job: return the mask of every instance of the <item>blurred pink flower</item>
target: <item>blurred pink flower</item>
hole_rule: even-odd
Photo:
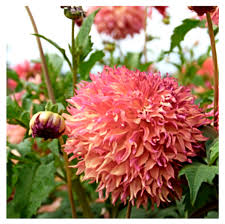
[[[152,8],[155,8],[163,17],[164,19],[167,15],[168,16],[166,11],[168,7],[169,6],[155,6]]]
[[[208,57],[204,62],[202,65],[202,66],[197,72],[198,75],[205,76],[211,79],[213,78],[214,74],[214,68],[213,61],[212,57]]]
[[[16,144],[20,143],[23,139],[25,135],[26,131],[26,129],[18,125],[7,124],[7,138],[8,142],[13,143],[11,144]]]
[[[218,26],[219,24],[219,7],[217,7],[216,10],[211,13],[211,18],[214,24]],[[203,16],[199,16],[200,20],[204,20],[202,19],[206,20],[206,15],[201,15]],[[207,27],[207,24],[206,25]]]
[[[41,65],[40,63],[36,63],[32,65],[31,64],[30,62],[26,60],[21,64],[16,65],[13,69],[14,70],[15,70],[18,75],[20,79],[27,80],[30,78],[34,78],[36,75],[41,73]],[[17,84],[14,80],[10,79],[8,79],[8,87],[11,89],[15,89],[17,85]]]
[[[213,21],[215,25],[219,25],[219,7],[217,7],[217,9],[215,11],[212,15],[212,21]]]
[[[146,207],[149,199],[158,206],[163,202],[170,202],[169,198],[181,198],[181,189],[177,175],[179,167],[182,162],[191,162],[191,160],[203,146],[201,142],[207,140],[198,128],[208,122],[205,116],[194,102],[194,98],[191,94],[189,89],[183,86],[179,86],[176,79],[168,76],[161,78],[160,74],[155,74],[129,70],[125,67],[115,68],[106,67],[99,75],[90,75],[92,82],[81,82],[78,86],[77,94],[67,101],[71,104],[67,109],[70,114],[65,114],[67,131],[69,137],[65,145],[65,150],[68,154],[72,154],[71,159],[77,158],[79,162],[73,167],[77,168],[77,174],[85,173],[83,179],[99,183],[97,190],[100,198],[108,198],[110,193],[113,204],[119,199],[126,204],[127,197],[134,204],[138,206],[142,205]]]
[[[127,37],[127,35],[131,35],[132,36],[137,33],[141,33],[139,32],[144,28],[145,20],[145,8],[140,6],[97,6],[93,7],[90,7],[87,12],[87,16],[88,15],[100,7],[101,8],[99,12],[97,14],[95,18],[95,24],[99,33],[104,33],[110,35],[112,38],[117,39],[123,39]]]

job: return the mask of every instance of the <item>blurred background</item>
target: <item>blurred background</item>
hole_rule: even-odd
[[[31,35],[34,32],[27,14],[24,7],[20,7],[13,7],[10,9],[12,14],[16,16],[10,18],[8,22],[7,39],[7,61],[10,67],[27,60],[40,58],[35,37]],[[152,10],[152,15],[148,22],[147,33],[155,38],[148,43],[148,59],[151,61],[155,61],[162,50],[166,51],[169,50],[170,44],[170,37],[172,34],[175,27],[181,24],[183,19],[196,17],[195,13],[187,9],[187,6],[174,6],[166,8],[170,18],[170,24],[167,25],[163,23],[162,15],[156,10]],[[71,23],[63,14],[63,10],[58,6],[53,6],[50,11],[48,7],[37,7],[29,7],[34,17],[39,33],[54,41],[59,45],[68,51],[68,44],[71,40]],[[195,44],[194,53],[196,57],[197,57],[205,52],[207,47],[210,45],[208,35],[206,35],[207,29],[196,28],[188,33],[182,43],[182,48],[188,47],[190,49]],[[140,34],[135,34],[133,37],[129,36],[125,39],[116,42],[120,45],[122,53],[131,52],[138,52],[142,51],[144,43],[144,31],[142,30]],[[174,54],[170,54],[169,57],[165,57],[163,60],[155,64],[155,66],[162,74],[169,73],[173,73],[178,69],[167,61],[171,61],[177,63],[178,59],[178,55]],[[113,40],[108,36],[103,34],[99,34],[94,25],[91,32],[92,40],[94,44],[94,48],[100,50],[104,48],[101,40],[108,41]],[[56,49],[44,40],[42,40],[43,48],[45,53],[55,53],[59,54]],[[63,66],[63,71],[70,70],[65,62]],[[92,71],[95,73],[102,68],[95,66]],[[89,7],[83,7],[85,11]],[[79,29],[76,27],[75,32]]]

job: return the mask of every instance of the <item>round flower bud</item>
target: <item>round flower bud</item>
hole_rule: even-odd
[[[65,122],[63,117],[56,113],[54,113],[50,111],[41,111],[37,113],[31,118],[29,126],[30,126],[30,130],[29,134],[32,134],[33,137],[41,137],[45,139],[53,138],[57,138],[62,135],[62,134],[65,130]]]
[[[81,25],[83,21],[83,18],[87,17],[85,15],[85,13],[80,5],[79,7],[74,6],[70,7],[72,6],[61,6],[61,8],[64,8],[64,15],[68,18],[74,20],[75,22],[78,26],[82,26]]]
[[[212,13],[216,10],[217,6],[189,6],[188,8],[191,10],[195,11],[198,15],[198,16],[202,16],[203,14],[208,12],[211,13]]]

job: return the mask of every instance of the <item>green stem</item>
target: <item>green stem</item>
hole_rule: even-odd
[[[144,48],[143,50],[145,63],[147,63],[148,59],[147,58],[147,37],[148,39],[147,32],[147,11],[148,7],[146,5],[145,10],[145,20],[144,31],[145,35]]]
[[[218,110],[218,101],[219,97],[218,90],[219,85],[218,74],[219,73],[218,70],[217,58],[215,42],[214,34],[213,29],[211,17],[209,12],[207,12],[206,15],[208,26],[208,30],[210,38],[212,53],[213,62],[214,66],[214,125],[216,128],[217,124],[217,118],[216,118]]]
[[[42,64],[43,72],[45,79],[49,97],[53,103],[56,103],[52,86],[50,80],[48,72],[47,65],[44,55],[40,39],[37,35],[36,38],[39,50],[41,62]],[[35,33],[38,34],[38,32],[34,19],[30,10],[28,6],[25,6],[25,10],[26,9],[29,16]]]
[[[131,214],[131,212],[132,206],[130,201],[128,201],[127,209],[126,214],[126,218],[130,218]]]
[[[75,191],[76,192],[80,192],[76,194],[77,196],[78,201],[83,211],[83,216],[86,218],[93,218],[93,216],[88,200],[86,196],[87,196],[87,194],[84,189],[81,183],[80,182],[79,176],[78,176],[73,180],[72,184],[73,188]]]
[[[64,145],[64,142],[62,137],[59,137],[59,141],[61,146],[61,151],[62,151],[65,163],[66,176],[67,180],[68,193],[71,207],[72,212],[72,216],[73,218],[77,218],[76,210],[74,201],[73,196],[72,189],[71,172],[70,167],[69,169],[69,164],[68,157],[66,153],[63,149],[62,145]]]
[[[73,81],[73,91],[74,91],[76,87],[77,77],[77,62],[75,50],[75,23],[73,19],[72,21],[72,34],[71,38],[72,46],[72,65]]]

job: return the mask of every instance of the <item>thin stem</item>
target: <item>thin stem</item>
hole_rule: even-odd
[[[62,144],[63,146],[64,142],[62,138],[63,137],[59,137],[59,141],[61,146],[61,151],[62,151],[65,163],[66,174],[67,178],[67,183],[69,198],[72,212],[72,216],[73,218],[77,218],[76,210],[74,201],[73,196],[72,189],[71,172],[70,167],[69,169],[69,164],[68,157],[66,153],[63,149]]]
[[[126,214],[126,218],[130,218],[131,214],[131,212],[132,206],[130,201],[128,201],[127,209]]]
[[[144,31],[145,35],[144,48],[143,50],[145,63],[147,63],[148,59],[147,58],[147,38],[148,40],[147,31],[147,11],[148,7],[146,5],[145,10],[145,20]]]
[[[80,205],[83,211],[83,217],[88,218],[93,218],[93,214],[92,213],[91,208],[88,201],[87,194],[80,181],[80,176],[76,176],[76,177],[72,182],[73,190],[74,188],[75,192],[79,192],[77,194],[77,198]]]
[[[77,77],[77,64],[75,50],[75,37],[74,39],[75,35],[75,23],[73,19],[72,22],[72,34],[71,38],[72,46],[72,65],[73,81],[73,89],[74,91],[76,87]]]
[[[214,66],[214,125],[216,128],[217,124],[217,118],[216,118],[218,114],[218,101],[219,97],[218,90],[219,85],[218,74],[219,73],[218,70],[217,58],[215,42],[214,34],[213,29],[211,17],[209,12],[206,13],[206,14],[208,26],[208,30],[210,38],[212,53],[213,62]]]
[[[36,38],[39,50],[40,56],[41,61],[44,75],[48,92],[48,95],[52,102],[54,103],[56,102],[55,99],[53,89],[51,85],[51,84],[49,76],[46,62],[43,51],[40,39],[37,35]],[[28,6],[25,6],[25,10],[26,9],[29,16],[35,33],[38,34],[37,26],[36,25],[34,19],[30,10]]]

